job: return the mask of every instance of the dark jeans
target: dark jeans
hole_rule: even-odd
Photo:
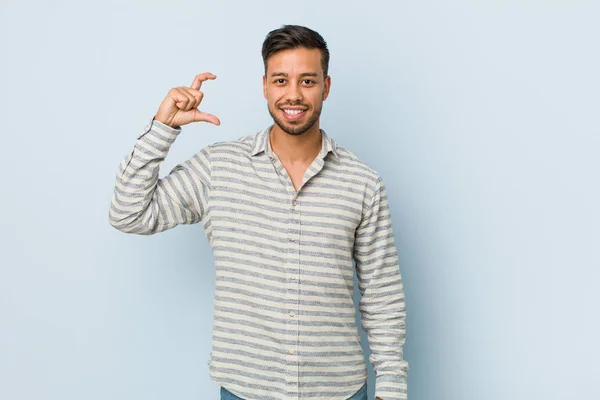
[[[365,383],[356,393],[346,400],[367,400],[367,383]],[[233,394],[223,387],[221,387],[221,400],[245,400]]]

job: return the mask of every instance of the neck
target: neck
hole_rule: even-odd
[[[322,146],[322,135],[319,128],[318,120],[310,129],[299,135],[292,135],[285,132],[275,123],[270,132],[269,138],[272,150],[283,163],[309,163],[314,160],[321,150]]]

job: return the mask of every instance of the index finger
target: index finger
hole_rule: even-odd
[[[209,72],[204,72],[206,73],[199,74],[196,76],[190,88],[197,90],[199,90],[201,86],[202,82],[206,81],[208,79],[214,80],[217,77],[215,75]]]

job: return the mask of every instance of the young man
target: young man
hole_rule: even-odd
[[[159,167],[185,124],[200,121],[221,124],[217,117],[197,109],[203,97],[201,82],[217,77],[209,72],[196,76],[191,86],[171,89],[132,151],[120,163],[109,216],[111,225],[123,232],[150,235],[181,225],[201,222],[214,253],[216,273],[214,324],[211,353],[208,362],[211,379],[221,387],[222,399],[261,399],[366,400],[367,370],[356,324],[352,282],[356,271],[360,292],[361,323],[368,336],[371,353],[369,358],[376,374],[376,397],[385,400],[406,399],[408,363],[403,359],[406,313],[403,287],[393,235],[386,188],[378,173],[320,129],[320,113],[332,85],[328,73],[329,51],[321,35],[307,27],[287,25],[268,34],[261,49],[265,68],[263,87],[273,125],[257,133],[208,145],[159,180]]]

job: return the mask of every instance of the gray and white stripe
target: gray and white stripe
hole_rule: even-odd
[[[323,148],[306,172],[299,190],[295,190],[287,171],[271,148],[269,138],[270,127],[257,133],[209,145],[159,179],[159,167],[180,131],[153,120],[138,138],[133,151],[120,162],[109,214],[110,224],[122,232],[144,235],[155,234],[179,225],[201,222],[214,253],[216,276],[214,319],[211,355],[208,361],[211,380],[244,399],[274,400],[308,398],[319,400],[346,400],[361,388],[368,376],[356,323],[353,299],[353,278],[357,274],[361,298],[359,304],[362,325],[367,333],[371,353],[369,359],[376,373],[376,395],[385,400],[406,399],[408,363],[403,359],[406,325],[405,299],[385,185],[380,176],[350,151],[339,145],[321,129]]]

